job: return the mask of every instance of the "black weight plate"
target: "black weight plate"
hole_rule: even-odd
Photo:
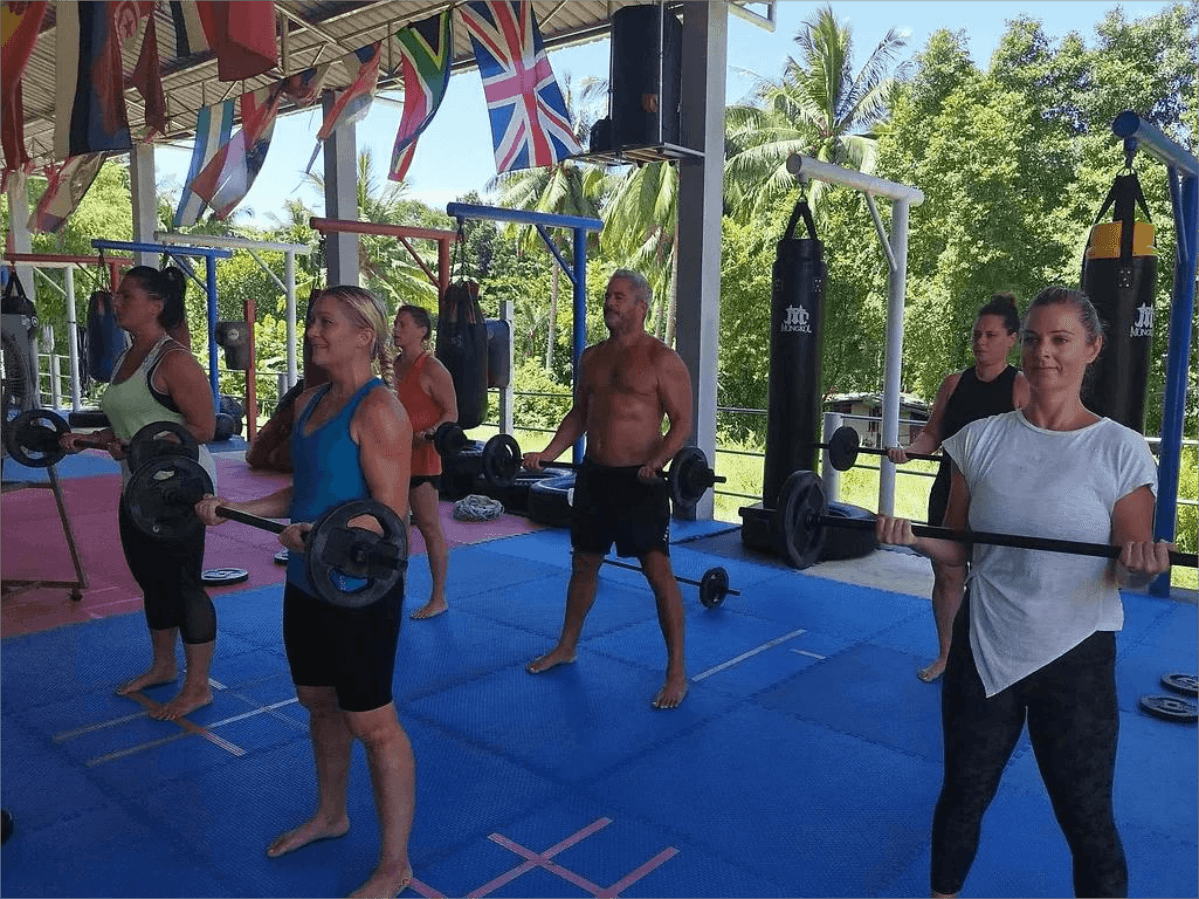
[[[135,471],[123,490],[122,499],[135,525],[147,535],[161,539],[176,540],[204,525],[193,508],[202,496],[213,492],[213,484],[208,474],[198,462],[179,456],[168,456],[151,460]]]
[[[1139,703],[1142,709],[1149,714],[1162,719],[1182,723],[1194,723],[1199,720],[1199,708],[1193,703],[1173,696],[1157,695],[1141,696]]]
[[[33,468],[45,468],[57,463],[65,454],[59,444],[60,436],[69,432],[69,426],[63,418],[51,410],[33,409],[21,413],[5,426],[4,433],[5,447],[14,460],[23,465]]]
[[[486,442],[482,458],[482,472],[487,481],[494,486],[502,488],[511,487],[523,461],[519,445],[515,438],[508,434],[497,434]]]
[[[811,566],[819,559],[824,539],[824,528],[818,523],[819,516],[824,513],[826,505],[822,484],[818,476],[809,471],[799,470],[788,476],[779,495],[778,505],[775,511],[775,533],[781,545],[782,554],[793,567],[801,570]]]
[[[1161,681],[1162,685],[1175,692],[1191,696],[1199,695],[1199,677],[1193,674],[1173,673],[1162,676]]]
[[[842,426],[835,431],[828,443],[829,462],[836,471],[847,471],[855,465],[859,453],[860,439],[857,431],[852,426]]]
[[[389,507],[372,500],[355,500],[333,507],[318,520],[306,538],[305,561],[309,580],[320,599],[333,605],[348,608],[359,608],[372,604],[396,589],[403,581],[408,559],[407,527]],[[364,515],[374,518],[383,529],[382,535],[360,528],[348,526],[351,520]]]
[[[706,456],[700,448],[693,446],[688,446],[683,448],[673,457],[667,477],[673,502],[676,509],[693,509],[710,485],[710,467]]]
[[[433,437],[433,442],[435,449],[440,456],[445,457],[452,456],[460,452],[468,443],[465,433],[455,422],[444,422],[436,430]]]
[[[700,580],[699,597],[702,605],[707,608],[720,607],[728,593],[729,581],[727,570],[722,567],[715,567],[707,570]]]
[[[129,469],[135,472],[154,458],[177,456],[199,461],[199,444],[184,425],[169,421],[151,422],[137,431],[129,443],[126,453]]]
[[[202,573],[202,584],[212,586],[226,586],[247,581],[250,573],[245,569],[239,568],[217,568],[215,569],[205,569]]]

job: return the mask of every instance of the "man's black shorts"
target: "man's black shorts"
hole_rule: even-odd
[[[585,459],[577,473],[572,504],[571,529],[572,546],[578,551],[605,555],[614,541],[618,555],[640,557],[654,549],[669,553],[670,498],[669,487],[663,482],[645,483],[638,479],[639,466],[619,467],[602,466]]]

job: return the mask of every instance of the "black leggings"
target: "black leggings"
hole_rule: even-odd
[[[1118,727],[1118,709],[1115,684],[1115,634],[1099,631],[1059,658],[988,699],[974,663],[969,636],[968,592],[956,620],[943,686],[944,780],[933,821],[931,887],[937,894],[959,893],[977,851],[982,817],[994,795],[1027,718],[1030,741],[1056,816],[1072,852],[1075,896],[1127,896],[1127,865],[1114,819],[1112,801]]]
[[[133,522],[122,500],[119,513],[119,535],[129,569],[143,593],[145,614],[149,628],[155,630],[178,628],[184,644],[199,644],[211,642],[216,638],[216,619],[215,608],[202,583],[206,528],[200,527],[180,541],[156,539],[142,532]]]

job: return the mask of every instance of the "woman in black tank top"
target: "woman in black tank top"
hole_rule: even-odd
[[[1016,344],[1019,320],[1014,297],[1007,293],[997,293],[980,309],[973,328],[971,346],[976,362],[971,368],[947,376],[941,384],[925,427],[909,446],[888,448],[888,457],[895,463],[908,462],[907,452],[926,454],[937,451],[944,441],[970,422],[1022,407],[1028,400],[1028,384],[1021,372],[1007,363],[1007,357]],[[933,608],[939,643],[939,655],[933,662],[918,671],[920,680],[934,682],[943,673],[950,647],[953,621],[961,602],[966,570],[934,564]],[[942,525],[949,494],[951,462],[944,454],[929,496],[928,523],[937,526]]]

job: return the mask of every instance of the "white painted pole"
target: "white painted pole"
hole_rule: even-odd
[[[296,283],[295,272],[295,250],[287,250],[285,256],[285,272],[284,276],[286,297],[287,375],[289,389],[297,383],[298,379],[297,356],[296,351],[297,341]]]
[[[69,365],[72,411],[78,411],[82,408],[80,378],[80,363],[78,351],[78,333],[73,271],[72,267],[64,268],[66,315],[68,330]]]

